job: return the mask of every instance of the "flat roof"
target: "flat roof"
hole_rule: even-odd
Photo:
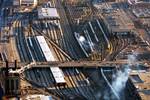
[[[59,20],[59,14],[57,13],[57,9],[55,8],[39,8],[38,11],[38,16],[40,19],[49,18],[58,18]]]
[[[137,76],[141,79],[140,80],[144,81],[142,83],[140,82],[136,83],[138,82],[133,82],[135,86],[136,87],[139,94],[142,99],[143,100],[149,100],[150,96],[150,84],[149,86],[150,80],[150,72],[148,71],[144,72],[139,72],[141,73],[137,72],[130,73],[133,75],[139,75]]]

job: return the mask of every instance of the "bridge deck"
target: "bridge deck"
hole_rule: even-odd
[[[33,67],[39,68],[46,67],[116,67],[118,65],[129,64],[127,60],[121,60],[117,61],[78,61],[62,62],[57,61],[47,62],[37,62],[33,64],[29,64],[31,65],[29,66],[30,68]],[[147,63],[149,66],[149,62],[147,61],[138,61],[130,64],[134,65],[139,64],[143,64]],[[20,68],[24,66],[28,65],[28,63],[19,63],[18,61],[17,66],[17,68]],[[6,68],[6,64],[5,62],[1,62],[0,64],[0,68]],[[9,63],[8,64],[9,68],[15,68],[15,64],[11,62]]]

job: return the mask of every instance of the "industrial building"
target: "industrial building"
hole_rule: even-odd
[[[59,19],[59,14],[57,13],[57,9],[55,8],[39,8],[38,11],[38,18],[41,19]]]

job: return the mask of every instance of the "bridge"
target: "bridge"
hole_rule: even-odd
[[[138,61],[130,63],[127,61],[129,60],[119,60],[115,61],[70,61],[62,62],[58,61],[44,62],[38,62],[26,63],[22,63],[18,62],[15,64],[14,62],[10,62],[7,64],[5,63],[7,62],[1,62],[0,64],[0,68],[6,68],[7,65],[8,67],[9,68],[15,68],[15,65],[17,69],[27,66],[29,67],[27,68],[37,68],[52,67],[58,67],[62,68],[60,67],[64,68],[63,67],[67,68],[68,66],[68,68],[71,67],[83,67],[90,68],[94,67],[92,68],[97,67],[115,67],[120,65],[129,64],[134,65],[139,64],[146,64],[147,62],[147,65],[150,65],[148,61]]]
[[[43,62],[36,63],[36,65],[32,65],[31,67],[38,67],[36,68],[41,67],[88,67],[86,68],[90,67],[88,68],[94,67],[92,68],[97,67],[114,67],[118,65],[130,64],[133,65],[139,64],[143,64],[147,63],[148,65],[148,61],[138,61],[131,63],[130,63],[126,60],[120,60],[116,61],[77,61],[63,62],[45,62],[47,63]]]

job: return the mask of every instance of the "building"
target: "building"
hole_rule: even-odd
[[[116,11],[118,12],[112,13],[106,14],[108,13],[103,14],[103,18],[102,18],[106,26],[108,27],[109,31],[110,32],[114,33],[119,32],[130,32],[130,30],[134,29],[134,25],[132,21],[130,21],[132,20],[128,18],[126,13],[120,11]]]
[[[38,11],[38,18],[41,19],[59,19],[60,18],[56,8],[39,8]]]
[[[37,5],[37,0],[13,0],[13,5],[16,6],[28,6]]]
[[[31,12],[38,4],[38,0],[12,0],[12,4],[13,6],[11,7],[15,8],[14,12]]]

